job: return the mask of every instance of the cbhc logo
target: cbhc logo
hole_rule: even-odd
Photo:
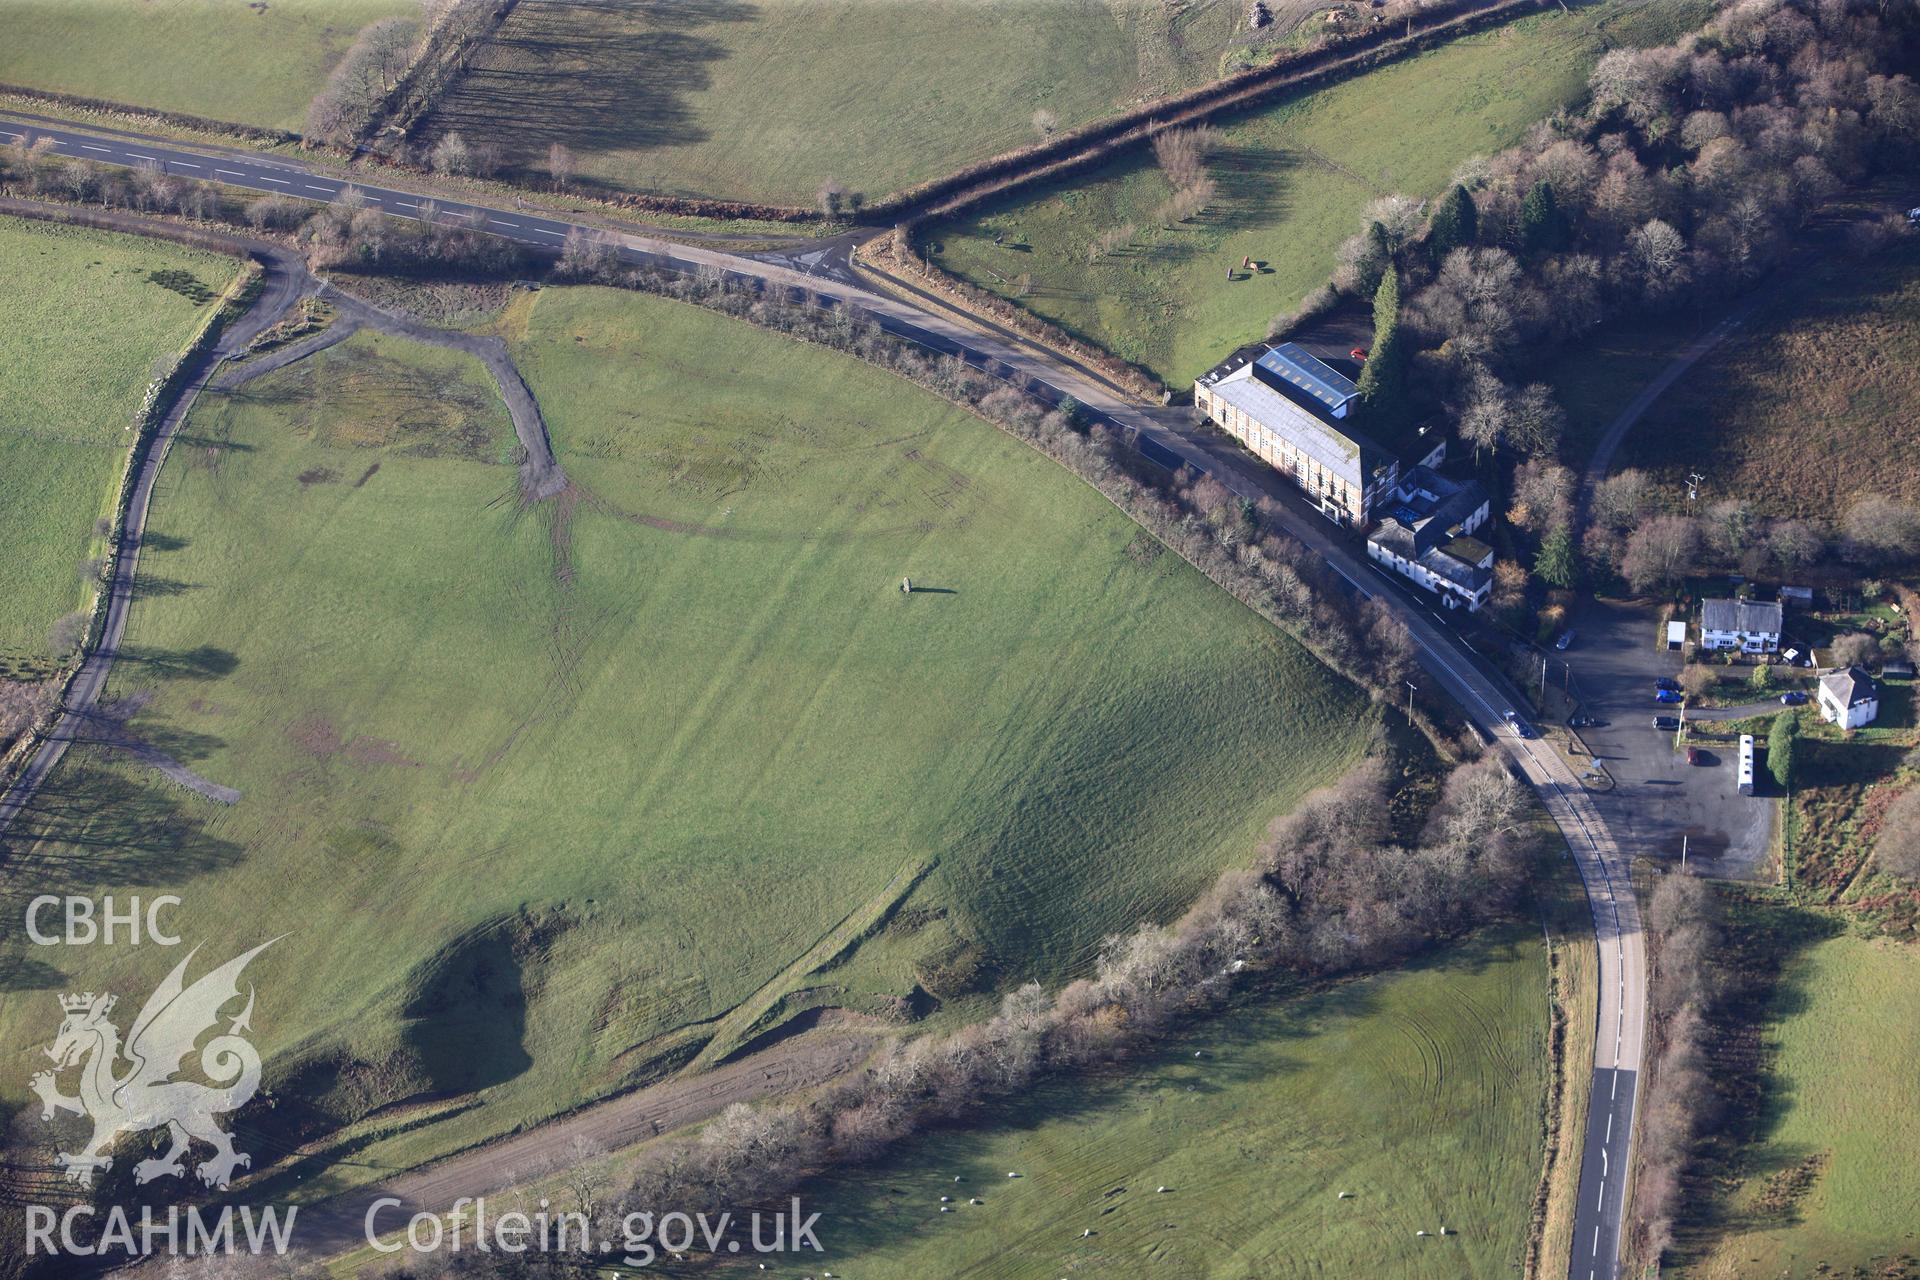
[[[142,903],[142,898],[134,895],[123,909],[116,907],[116,899],[109,894],[97,903],[89,897],[42,895],[31,899],[26,912],[26,934],[37,945],[88,945],[97,941],[109,945],[121,940],[137,946],[144,939],[160,946],[179,945],[181,938],[164,930],[160,920],[161,909],[180,906],[180,897],[164,894]],[[53,920],[64,926],[61,932],[49,933],[42,930],[41,919],[59,909]]]

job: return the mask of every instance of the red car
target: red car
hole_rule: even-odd
[[[1357,361],[1363,361],[1368,357],[1369,353],[1365,348],[1356,347],[1351,350],[1349,354],[1351,358]]]

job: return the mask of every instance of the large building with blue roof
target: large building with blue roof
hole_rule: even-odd
[[[1238,357],[1200,379],[1195,385],[1195,403],[1210,419],[1304,489],[1328,518],[1342,525],[1364,525],[1377,506],[1396,490],[1400,460],[1347,421],[1359,394],[1353,381],[1293,343],[1280,343],[1256,357]]]

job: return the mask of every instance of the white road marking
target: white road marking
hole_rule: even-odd
[[[332,194],[334,189],[326,187],[309,184],[304,184],[306,190],[317,191]]]
[[[129,157],[135,160],[150,162],[156,162],[156,158],[152,156],[142,155],[135,153],[128,153]]]
[[[171,162],[179,167],[191,169],[199,169],[199,165],[183,161],[175,161]]]
[[[564,238],[563,233],[556,232],[541,228],[536,227],[531,229],[537,234],[542,234],[552,236],[556,238]]]
[[[412,209],[417,209],[418,205],[416,203],[395,199],[393,203],[398,207]]]
[[[242,177],[247,176],[238,171],[233,171],[215,168],[215,173],[227,176]]]
[[[92,151],[105,153],[109,151],[109,148],[83,144],[82,149]]]
[[[1594,1234],[1594,1238],[1591,1253],[1593,1255],[1597,1255],[1597,1248],[1600,1231],[1600,1227],[1596,1225]]]
[[[1598,1196],[1596,1200],[1596,1211],[1600,1210],[1604,1205],[1605,1189],[1606,1185],[1604,1179],[1600,1183]]]
[[[513,223],[498,219],[493,219],[493,225],[517,228],[518,224]]]
[[[262,175],[258,180],[263,182],[272,183],[279,185],[292,185],[286,180],[273,178]]]

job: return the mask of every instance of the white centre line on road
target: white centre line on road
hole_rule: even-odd
[[[304,184],[305,189],[311,191],[317,191],[331,194],[335,189],[311,184]]]
[[[542,228],[532,228],[536,234],[541,234],[564,239],[563,233],[556,232]]]
[[[92,151],[105,153],[109,151],[109,148],[83,144],[82,149]]]
[[[1604,1205],[1605,1191],[1606,1185],[1604,1179],[1600,1183],[1598,1196],[1596,1200],[1596,1211],[1602,1209]]]
[[[261,175],[258,180],[263,182],[272,183],[279,185],[291,185],[289,181]]]
[[[215,172],[224,176],[243,177],[246,175],[238,171],[233,171],[215,168]]]
[[[495,218],[492,221],[493,225],[517,228],[518,224]]]
[[[1598,1240],[1600,1232],[1600,1227],[1596,1224],[1594,1235],[1594,1239],[1591,1254],[1597,1255]]]
[[[129,157],[135,160],[149,162],[156,162],[156,158],[152,156],[142,155],[135,153],[128,153]]]
[[[412,202],[397,200],[393,203],[398,207],[412,209],[417,209],[418,205]]]
[[[182,168],[197,169],[201,167],[199,165],[177,160],[172,162]]]

